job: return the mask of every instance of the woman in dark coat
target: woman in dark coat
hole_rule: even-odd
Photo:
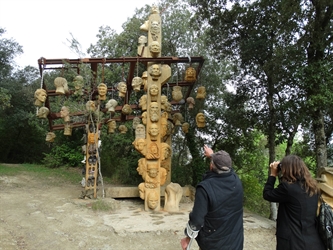
[[[281,162],[274,162],[270,164],[270,174],[263,190],[263,196],[265,200],[278,203],[278,211],[276,231],[277,246],[276,250],[326,250],[320,238],[316,225],[319,188],[318,190],[316,180],[312,178],[310,172],[301,158],[295,155],[289,155],[283,158]],[[280,183],[277,188],[274,188],[276,177],[280,173]]]

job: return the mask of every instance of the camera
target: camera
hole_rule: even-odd
[[[281,171],[281,164],[280,162],[277,166],[278,171]]]

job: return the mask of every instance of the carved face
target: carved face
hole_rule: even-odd
[[[134,117],[133,119],[132,128],[135,129],[136,129],[137,125],[140,124],[140,120],[141,121],[139,117]]]
[[[152,178],[153,178],[157,177],[158,173],[158,169],[156,168],[151,168],[150,170],[149,168],[148,175]]]
[[[116,128],[116,121],[114,120],[109,120],[107,124],[108,126],[108,133],[114,133],[114,132]]]
[[[142,115],[142,123],[146,125],[147,123],[147,112],[143,112]]]
[[[135,91],[139,91],[142,84],[142,79],[139,77],[134,77],[132,81],[132,86]]]
[[[89,111],[95,111],[96,109],[95,102],[93,101],[88,101],[86,104],[86,110]]]
[[[159,128],[157,124],[156,123],[152,123],[150,126],[149,130],[149,134],[154,137],[156,137],[159,133]]]
[[[167,96],[163,95],[161,95],[161,104],[164,104],[168,102]]]
[[[189,67],[189,69],[188,67],[185,73],[185,81],[187,81],[192,82],[196,80],[196,71],[193,67]]]
[[[120,133],[125,134],[127,131],[128,130],[126,126],[124,125],[120,125],[118,129],[119,129]]]
[[[158,95],[159,91],[159,89],[157,85],[156,84],[152,84],[149,90],[151,96],[155,96],[154,97]]]
[[[159,106],[157,102],[152,102],[150,105],[150,112],[156,114],[160,113],[159,112]]]
[[[68,84],[66,79],[62,77],[58,77],[54,79],[54,84],[56,87],[56,93],[60,94],[64,94],[68,92]]]
[[[175,86],[173,87],[172,96],[173,100],[178,101],[180,101],[183,97],[183,95],[181,91],[183,89],[179,86]]]
[[[115,109],[113,109],[117,106],[118,102],[114,99],[112,99],[108,101],[105,106],[108,110],[109,111],[115,111]]]
[[[142,109],[142,110],[146,110],[147,106],[146,108],[147,104],[147,95],[143,95],[139,100],[139,107],[143,108]]]
[[[45,107],[40,107],[42,108],[39,108],[37,116],[40,118],[47,118],[47,116],[49,113],[49,109]]]
[[[131,113],[132,111],[132,109],[130,105],[126,104],[125,104],[122,109],[122,113],[127,115]]]
[[[51,132],[48,132],[46,136],[46,141],[49,142],[53,142],[56,136],[55,133]]]
[[[149,48],[152,55],[158,55],[160,52],[160,47],[159,42],[155,41],[153,41],[150,46]]]
[[[67,117],[69,115],[69,111],[68,107],[64,106],[61,108],[60,115],[62,117]]]
[[[203,113],[199,113],[197,116],[197,121],[200,122],[205,122],[205,117]]]
[[[137,147],[139,151],[143,151],[145,148],[146,144],[146,140],[142,138],[138,139],[137,140]]]
[[[206,96],[206,91],[204,86],[200,86],[197,91],[197,94],[196,98],[199,99],[204,99]]]
[[[158,21],[152,21],[151,24],[151,33],[154,34],[158,34],[160,31],[160,26]]]
[[[73,83],[74,81],[74,86],[76,90],[80,90],[83,86],[83,77],[79,75],[75,77]]]
[[[47,95],[46,91],[43,89],[37,89],[35,92],[35,98],[41,102],[44,103],[46,101]]]
[[[144,138],[145,136],[145,126],[142,124],[138,124],[136,127],[135,132],[136,138]]]
[[[147,37],[145,36],[140,36],[138,40],[138,43],[142,45],[145,45],[143,44],[147,43]]]
[[[182,130],[184,133],[188,133],[189,127],[189,123],[183,123],[182,128]]]
[[[164,160],[168,158],[170,155],[171,157],[171,150],[170,146],[166,143],[162,143],[162,148],[163,156],[162,160]]]
[[[161,73],[160,66],[157,64],[153,64],[150,68],[150,75],[151,75],[153,80],[157,80],[160,77]]]
[[[158,148],[156,144],[154,143],[153,143],[150,148],[150,152],[153,154],[157,154],[158,152]]]
[[[118,89],[120,93],[125,94],[126,94],[127,90],[127,86],[125,82],[119,82],[117,88]]]
[[[147,198],[148,200],[148,207],[151,209],[156,209],[158,204],[158,198],[156,192],[153,192],[149,193]]]
[[[141,76],[142,80],[142,84],[145,92],[146,90],[147,92],[147,87],[148,73],[149,72],[145,71],[142,73],[142,78]]]
[[[198,113],[196,116],[197,127],[198,126],[200,128],[205,127],[205,115],[202,113]]]
[[[105,96],[107,92],[107,87],[104,83],[100,83],[98,87],[98,92],[100,96]]]
[[[159,120],[159,106],[157,102],[151,102],[150,105],[150,120],[154,122]]]
[[[144,158],[142,158],[138,160],[138,165],[137,169],[136,169],[140,176],[141,175],[143,176],[146,169],[146,159]]]

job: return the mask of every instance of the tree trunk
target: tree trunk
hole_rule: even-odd
[[[277,203],[273,202],[271,202],[270,205],[270,215],[269,219],[272,220],[276,221],[277,217]]]
[[[324,126],[324,119],[322,111],[318,109],[314,112],[313,117],[313,130],[315,137],[315,146],[316,158],[317,176],[319,170],[324,167],[327,167],[327,155],[326,140]]]

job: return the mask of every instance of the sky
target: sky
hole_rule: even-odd
[[[147,5],[157,4],[158,0],[56,0],[0,0],[0,27],[6,29],[6,33],[1,38],[12,38],[23,47],[24,54],[15,57],[15,61],[20,67],[31,66],[38,67],[38,59],[42,57],[49,59],[68,58],[75,59],[79,56],[69,49],[70,43],[66,40],[71,40],[70,32],[76,40],[81,44],[83,53],[85,53],[90,44],[94,44],[97,40],[96,36],[100,26],[109,26],[114,29],[119,33],[122,31],[122,25],[126,20],[134,15],[136,7],[138,9]]]

